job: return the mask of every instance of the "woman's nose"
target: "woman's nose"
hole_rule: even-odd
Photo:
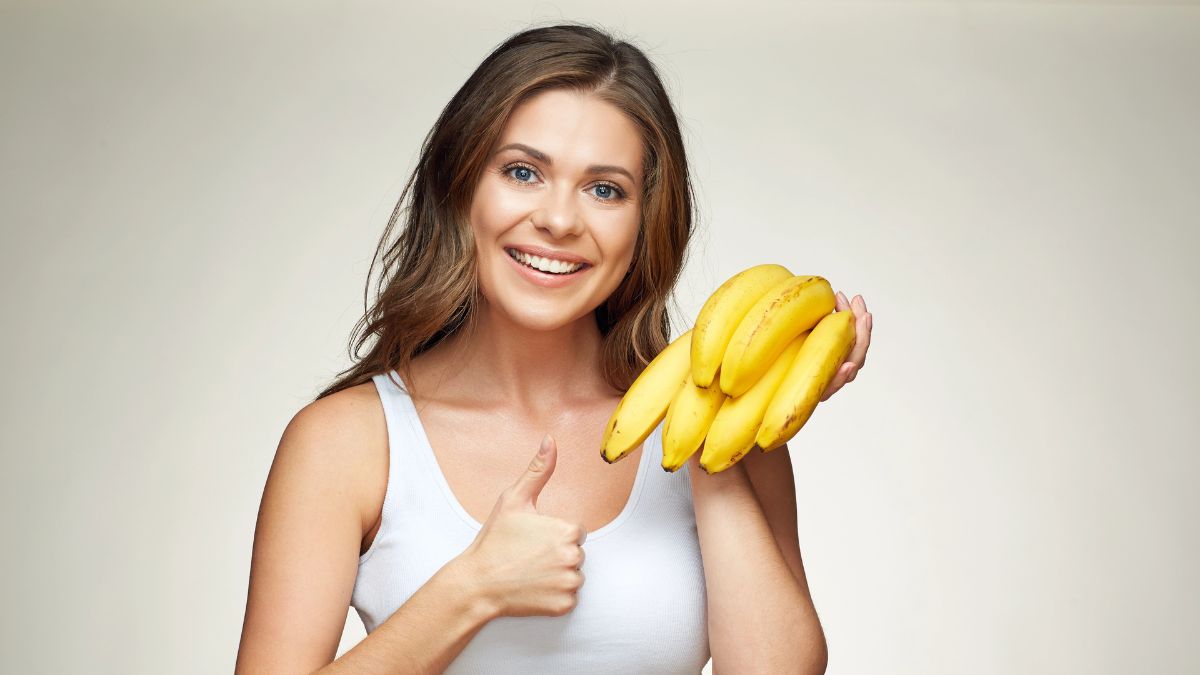
[[[575,194],[573,189],[564,187],[556,187],[544,192],[545,197],[541,205],[533,214],[531,219],[535,227],[545,231],[554,238],[560,238],[582,232],[583,226]]]

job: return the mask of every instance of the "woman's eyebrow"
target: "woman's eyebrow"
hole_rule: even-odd
[[[532,147],[522,143],[509,143],[497,149],[495,154],[510,149],[517,149],[548,165],[553,166],[553,160],[545,153]],[[585,173],[591,174],[612,173],[617,173],[625,175],[630,181],[636,184],[636,181],[629,171],[619,166],[613,165],[598,165],[594,164],[589,166],[585,169]]]

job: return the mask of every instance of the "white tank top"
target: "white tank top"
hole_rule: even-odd
[[[577,605],[564,616],[499,617],[485,624],[444,672],[457,674],[544,673],[699,673],[710,658],[707,629],[706,592],[687,467],[671,474],[661,469],[661,423],[634,454],[639,464],[630,498],[616,519],[585,536],[584,582],[577,594]],[[470,544],[483,526],[466,512],[454,496],[438,464],[409,394],[392,380],[396,371],[373,376],[385,413],[389,443],[389,473],[380,526],[370,547],[361,557],[351,600],[369,634],[390,616],[442,567]]]

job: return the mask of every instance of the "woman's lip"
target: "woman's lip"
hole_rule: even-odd
[[[508,252],[504,250],[503,255],[524,278],[537,285],[549,288],[557,288],[565,286],[577,280],[586,271],[590,269],[591,265],[586,264],[574,272],[567,274],[558,274],[544,273],[527,266],[513,258]]]
[[[591,265],[590,261],[580,256],[566,252],[556,251],[542,247],[522,245],[516,246],[505,246],[505,250],[510,249],[536,256],[571,263],[582,263],[586,265]]]

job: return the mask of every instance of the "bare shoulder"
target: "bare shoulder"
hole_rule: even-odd
[[[293,459],[317,463],[333,479],[340,483],[329,487],[345,488],[358,499],[356,505],[362,516],[364,533],[376,520],[382,504],[388,472],[388,440],[386,423],[379,394],[374,383],[370,381],[338,391],[310,403],[296,413],[285,429],[279,451],[300,456]]]
[[[294,428],[308,433],[323,432],[340,435],[350,434],[369,435],[370,429],[363,429],[364,425],[370,427],[373,422],[383,423],[383,415],[379,397],[374,383],[370,381],[341,390],[310,403],[297,412],[288,426],[289,431]]]

